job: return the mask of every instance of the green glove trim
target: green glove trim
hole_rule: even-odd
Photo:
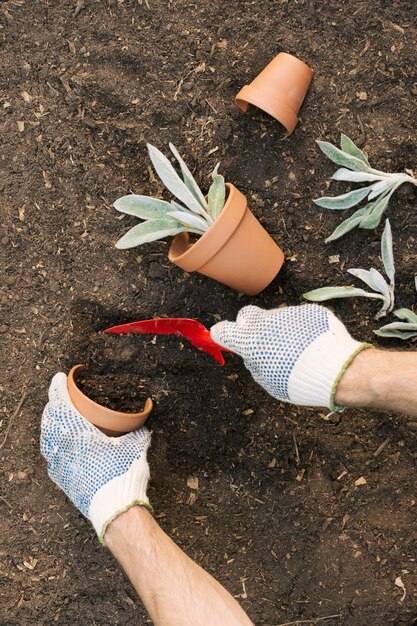
[[[374,348],[376,347],[371,344],[364,342],[353,352],[343,365],[340,371],[333,384],[330,397],[330,407],[331,412],[343,412],[346,408],[345,406],[341,406],[335,405],[334,401],[336,393],[337,387],[343,375],[348,367],[354,359],[359,353],[365,349]]]

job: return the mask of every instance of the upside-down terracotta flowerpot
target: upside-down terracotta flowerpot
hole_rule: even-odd
[[[238,107],[246,113],[249,104],[254,105],[266,112],[279,121],[286,129],[289,136],[294,130],[298,121],[298,114],[312,79],[313,72],[307,65],[295,57],[286,53],[279,53],[252,82],[241,89],[235,100]]]
[[[284,255],[282,251],[253,215],[248,207],[246,198],[234,185],[227,183],[228,196],[222,211],[208,231],[194,243],[190,243],[188,233],[181,233],[175,237],[170,247],[169,260],[187,272],[196,271],[248,295],[255,295],[267,287],[280,270],[284,260]]]
[[[143,412],[137,413],[126,413],[113,410],[96,403],[85,395],[78,387],[76,381],[81,371],[86,365],[79,364],[73,367],[69,373],[67,383],[68,390],[71,400],[75,407],[83,416],[83,417],[96,426],[105,434],[109,436],[119,436],[136,429],[140,427],[144,424],[152,410],[153,404],[152,400],[147,398]]]

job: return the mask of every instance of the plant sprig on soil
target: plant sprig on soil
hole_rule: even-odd
[[[323,197],[313,201],[320,207],[335,210],[344,210],[356,206],[366,199],[367,204],[354,212],[350,217],[343,221],[325,241],[327,243],[338,239],[354,228],[372,229],[378,226],[392,196],[399,186],[407,182],[417,186],[417,181],[412,172],[402,173],[385,173],[371,167],[365,153],[357,147],[348,136],[342,133],[340,149],[328,142],[317,141],[319,148],[331,161],[341,166],[332,176],[333,180],[355,183],[369,182],[369,186],[358,188],[338,196]]]
[[[303,294],[304,298],[310,301],[317,302],[322,302],[330,299],[356,297],[363,297],[373,299],[378,299],[382,301],[382,306],[375,316],[375,320],[385,316],[393,310],[394,304],[395,274],[395,269],[393,255],[392,234],[389,220],[387,218],[381,241],[381,255],[386,275],[390,281],[388,283],[381,273],[373,267],[369,270],[355,268],[346,270],[352,275],[358,278],[374,291],[370,292],[352,286],[334,287],[327,287],[319,288]]]
[[[378,330],[374,331],[375,334],[382,337],[406,340],[417,337],[417,314],[410,309],[402,308],[394,311],[393,313],[401,322],[393,322],[382,327]],[[416,291],[417,291],[417,274],[414,278]]]
[[[115,245],[120,249],[127,249],[170,236],[174,236],[185,231],[203,235],[211,227],[225,205],[226,189],[224,179],[218,172],[218,163],[211,175],[213,180],[206,199],[190,171],[173,144],[169,143],[169,147],[178,163],[181,173],[182,179],[169,160],[155,147],[150,144],[147,145],[150,158],[157,174],[165,186],[176,198],[179,202],[171,200],[171,202],[142,195],[131,194],[122,197],[115,201],[114,207],[120,212],[140,218],[144,221],[130,229]]]

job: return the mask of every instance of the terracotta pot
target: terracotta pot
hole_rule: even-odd
[[[246,198],[234,185],[227,183],[228,196],[224,207],[219,216],[207,232],[193,244],[190,244],[188,233],[181,233],[174,238],[169,251],[169,260],[188,272],[197,271],[248,295],[254,295],[266,288],[280,270],[284,260],[283,252],[261,225],[248,208]]]
[[[112,410],[96,403],[81,392],[76,383],[76,380],[80,373],[81,369],[85,368],[85,365],[80,364],[73,367],[68,376],[67,386],[70,397],[76,409],[90,422],[96,426],[104,433],[109,436],[119,436],[136,429],[140,427],[144,424],[152,410],[153,406],[153,401],[149,398],[146,401],[144,410],[139,413],[125,413]]]
[[[286,53],[279,53],[250,84],[243,87],[235,99],[237,106],[246,113],[249,104],[254,105],[266,112],[279,121],[286,129],[289,136],[294,130],[298,121],[298,114],[312,79],[313,72],[307,65],[295,57]]]

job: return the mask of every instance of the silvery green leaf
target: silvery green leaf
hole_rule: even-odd
[[[303,297],[308,300],[315,302],[320,302],[336,298],[364,297],[384,300],[383,296],[367,292],[362,289],[346,286],[348,287],[326,287],[313,290],[303,294]]]
[[[389,337],[401,339],[406,340],[417,336],[417,324],[411,324],[398,322],[394,322],[389,324],[385,325],[378,330],[373,332],[377,335],[383,337]]]
[[[359,225],[360,228],[368,229],[372,229],[377,227],[381,220],[383,214],[387,207],[389,201],[390,195],[382,197],[376,201],[367,205],[368,209],[368,212],[361,221]]]
[[[169,203],[162,200],[157,199],[141,195],[131,194],[122,197],[116,200],[113,205],[117,211],[127,214],[135,216],[142,219],[155,219],[165,216],[170,207]]]
[[[414,324],[417,324],[417,314],[410,310],[411,309],[401,308],[403,309],[398,309],[394,311],[394,315],[400,319],[402,319],[410,322]]]
[[[376,181],[380,180],[380,176],[366,172],[355,172],[348,169],[341,167],[330,177],[334,180],[360,183],[361,182]]]
[[[359,209],[348,218],[341,223],[325,241],[327,243],[338,239],[357,226],[361,221],[366,212],[368,208],[364,207]]]
[[[158,219],[145,221],[131,228],[124,236],[120,238],[116,244],[116,248],[121,249],[126,249],[141,245],[146,243],[164,238],[168,236],[172,236],[187,230],[180,222],[169,218],[164,219]]]
[[[357,158],[364,162],[369,168],[370,166],[368,160],[366,156],[362,150],[360,150],[348,136],[342,133],[341,136],[341,148],[343,152],[347,153],[352,156]]]
[[[205,211],[203,208],[180,178],[167,158],[155,147],[150,144],[147,144],[150,158],[157,174],[169,191],[186,205],[191,210],[197,214],[204,215]]]
[[[187,214],[194,214],[194,213],[182,205],[178,203],[171,199],[169,211],[175,210],[176,211],[181,211]]]
[[[386,274],[390,280],[391,284],[394,284],[395,278],[395,267],[394,263],[393,250],[392,233],[390,224],[389,219],[387,219],[381,240],[381,253],[382,259]]]
[[[210,187],[208,194],[208,211],[214,221],[223,209],[225,203],[226,191],[225,182],[223,176],[218,174],[218,168],[220,164],[218,163],[212,173],[213,182]]]
[[[411,332],[402,332],[398,330],[385,330],[385,327],[383,327],[376,331],[372,331],[377,335],[386,338],[395,338],[403,340],[407,340],[417,336],[417,331]]]
[[[371,187],[371,192],[369,193],[368,200],[370,201],[388,190],[393,184],[393,182],[389,180],[382,180]]]
[[[171,211],[167,214],[174,219],[180,221],[186,228],[191,227],[197,230],[203,234],[205,232],[209,229],[209,224],[201,218],[191,213],[180,211]]]
[[[187,187],[191,192],[199,203],[204,209],[207,209],[207,203],[205,198],[193,176],[191,172],[173,144],[169,142],[169,146],[173,154],[179,163],[183,178],[184,182]]]
[[[314,200],[315,204],[323,208],[331,209],[336,210],[341,210],[345,209],[350,208],[361,202],[369,193],[370,187],[366,187],[364,188],[360,188],[338,196],[332,197],[324,197]]]
[[[369,166],[362,160],[343,151],[329,143],[330,142],[317,141],[317,143],[322,152],[331,160],[335,163],[341,166],[346,167],[351,170],[360,172],[369,170]]]
[[[369,287],[375,291],[379,292],[377,285],[373,280],[371,272],[363,269],[352,268],[347,270],[347,272],[365,282]]]
[[[376,286],[377,291],[382,294],[389,304],[391,303],[390,288],[386,281],[380,272],[374,268],[370,268],[370,275],[372,280]]]

